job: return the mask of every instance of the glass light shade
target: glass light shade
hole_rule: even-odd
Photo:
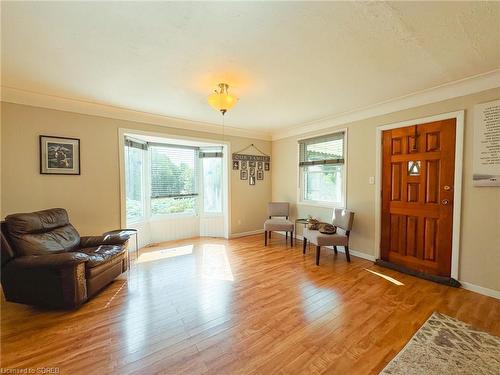
[[[222,112],[223,114],[227,111],[231,109],[237,103],[237,98],[227,92],[228,86],[229,85],[221,83],[219,86],[220,89],[215,91],[214,93],[208,96],[208,103],[215,109]]]

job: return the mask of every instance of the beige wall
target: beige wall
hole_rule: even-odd
[[[66,207],[69,211],[73,222],[83,234],[94,234],[120,226],[120,200],[118,158],[118,128],[126,128],[203,138],[220,139],[218,135],[125,121],[6,103],[2,103],[1,112],[2,125],[1,136],[1,216],[15,212],[30,211],[57,206]],[[327,129],[348,128],[348,159],[347,206],[357,213],[352,238],[352,249],[374,255],[374,185],[368,185],[368,177],[375,175],[375,127],[385,124],[459,110],[466,109],[464,156],[461,237],[459,279],[464,281],[495,290],[500,289],[500,189],[491,187],[477,188],[472,187],[472,164],[473,108],[475,104],[500,98],[500,88],[480,93],[394,113]],[[272,199],[292,202],[292,216],[296,217],[311,214],[327,219],[332,215],[328,209],[296,205],[297,193],[297,137],[292,137],[272,142]],[[231,233],[259,230],[266,215],[265,206],[271,199],[271,179],[267,173],[264,182],[251,187],[245,182],[240,181],[238,173],[231,171]],[[39,174],[38,137],[40,133],[81,138],[82,176],[51,176]],[[234,151],[253,143],[266,152],[271,152],[271,142],[235,137],[226,137]]]
[[[376,127],[386,124],[460,110],[466,110],[465,124],[461,236],[459,267],[459,279],[480,286],[500,291],[500,188],[490,187],[474,188],[472,184],[473,110],[474,104],[500,99],[500,89],[493,89],[484,92],[389,114],[322,130],[322,132],[348,127],[347,207],[356,213],[352,238],[352,249],[374,256],[375,242],[374,214],[375,210],[374,198],[375,185],[368,185],[368,178],[375,175],[375,147]],[[273,173],[272,178],[272,200],[281,200],[293,202],[293,215],[303,217],[310,213],[326,220],[331,217],[331,209],[297,205],[297,136],[272,142]]]
[[[1,163],[1,214],[2,218],[11,213],[26,212],[53,207],[63,207],[68,209],[72,221],[82,235],[102,233],[107,230],[120,227],[120,199],[118,137],[118,129],[123,128],[186,136],[221,140],[220,135],[179,129],[53,110],[1,102],[2,135]],[[271,181],[270,172],[266,173],[264,181],[257,181],[256,186],[249,186],[247,181],[240,181],[238,172],[230,171],[231,181],[231,233],[239,233],[261,229],[266,216],[266,205],[271,196]],[[39,152],[38,137],[42,134],[81,138],[81,176],[73,176],[39,175]],[[231,151],[236,151],[253,143],[266,153],[271,153],[271,142],[254,139],[226,136],[225,140],[231,142]]]

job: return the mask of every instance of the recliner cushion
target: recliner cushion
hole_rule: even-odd
[[[30,213],[23,213],[10,215],[6,217],[7,227],[12,244],[17,256],[32,255],[39,255],[72,251],[78,247],[80,242],[80,236],[74,227],[70,224],[66,210],[62,209],[51,209]]]
[[[94,269],[106,264],[110,264],[122,259],[122,255],[126,252],[126,247],[118,245],[103,245],[96,247],[77,249],[78,252],[86,254],[89,258],[85,264],[88,275],[93,275],[100,272],[95,272],[96,270],[89,272],[92,269]],[[106,267],[102,268],[105,269]]]

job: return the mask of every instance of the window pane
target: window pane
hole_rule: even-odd
[[[203,172],[204,212],[207,213],[222,213],[222,158],[203,158]]]
[[[151,193],[152,197],[166,197],[179,196],[196,193],[196,150],[187,148],[178,148],[170,147],[151,147]]]
[[[127,220],[136,220],[144,216],[143,186],[142,182],[143,178],[143,150],[131,147],[125,147],[125,158],[126,180],[126,208]]]
[[[176,213],[195,214],[197,211],[197,197],[183,197],[179,198],[151,198],[151,210],[152,214],[178,214]]]
[[[303,161],[331,160],[332,159],[343,159],[343,136],[342,138],[336,139],[331,140],[321,141],[317,143],[304,144],[305,150],[305,154],[303,157]]]
[[[343,166],[339,165],[318,165],[312,166],[304,167],[304,194],[303,199],[307,200],[323,202],[342,202],[342,176]]]

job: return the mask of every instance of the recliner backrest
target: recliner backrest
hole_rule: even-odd
[[[6,223],[7,222],[3,221],[0,224],[0,239],[1,261],[1,265],[2,267],[15,256],[10,243],[9,241]]]
[[[74,250],[79,247],[80,241],[80,236],[74,227],[70,224],[67,212],[62,207],[30,213],[22,213],[10,215],[6,217],[7,229],[14,252],[16,256],[31,255],[39,255],[65,252]]]

